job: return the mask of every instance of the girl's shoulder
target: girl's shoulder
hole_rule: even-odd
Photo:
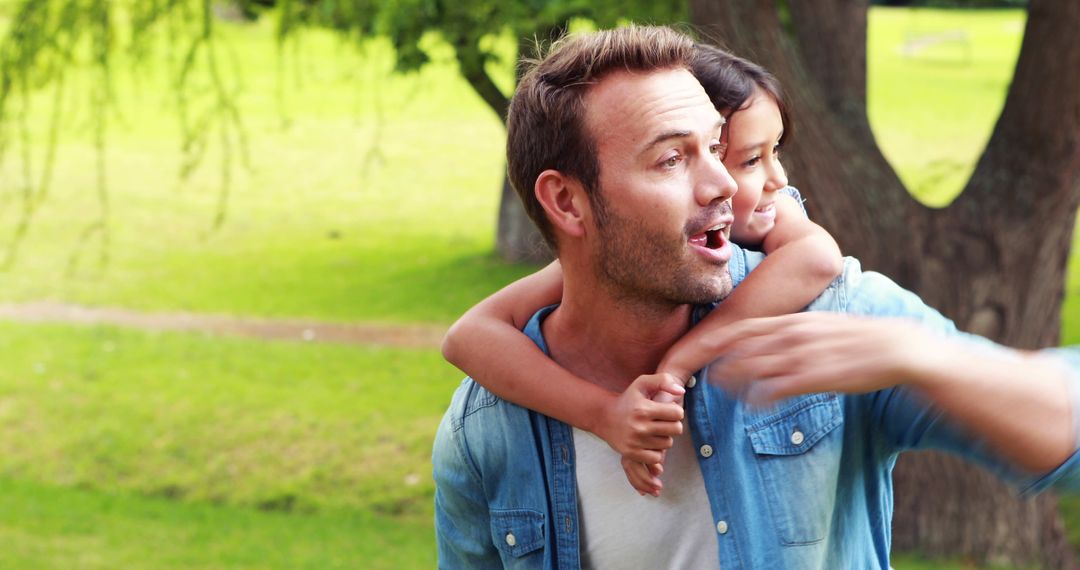
[[[800,207],[805,215],[807,214],[804,202],[806,201],[801,196],[801,194],[798,189],[789,185],[778,190],[779,193],[793,198]]]

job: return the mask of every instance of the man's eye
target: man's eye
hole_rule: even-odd
[[[678,165],[679,161],[680,161],[681,157],[677,155],[675,155],[663,161],[662,165],[668,168],[673,168]]]
[[[726,144],[722,143],[717,143],[710,145],[710,152],[714,155],[722,159],[726,151]]]

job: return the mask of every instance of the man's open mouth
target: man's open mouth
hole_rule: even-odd
[[[726,239],[723,232],[727,229],[727,223],[721,223],[707,229],[703,232],[690,237],[689,244],[710,249],[717,249],[722,247],[726,244]]]

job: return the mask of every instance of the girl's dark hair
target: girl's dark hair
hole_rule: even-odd
[[[777,104],[784,126],[784,132],[781,142],[790,136],[793,126],[777,79],[761,66],[716,47],[701,43],[695,43],[691,66],[693,73],[704,88],[717,110],[726,117],[744,107],[757,89],[771,96]]]

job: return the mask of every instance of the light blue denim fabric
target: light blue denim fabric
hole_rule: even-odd
[[[801,193],[794,186],[786,186],[778,190],[780,194],[788,196],[794,199],[798,204],[802,210],[805,216],[807,213],[805,206],[805,200],[801,197]]]
[[[1080,489],[1080,455],[1076,454],[1052,473],[1035,475],[1016,472],[990,455],[978,439],[947,424],[939,414],[901,387],[862,395],[815,394],[794,398],[767,409],[746,407],[707,382],[699,382],[686,394],[687,415],[718,534],[718,556],[723,570],[770,568],[798,569],[889,568],[893,503],[891,472],[899,451],[932,448],[955,452],[992,469],[1023,492],[1037,492],[1050,486]],[[579,529],[572,430],[566,425],[498,398],[468,378],[457,391],[436,435],[433,457],[439,566],[445,568],[580,568]],[[807,310],[914,318],[945,334],[958,335],[951,322],[882,275],[863,271],[856,260],[846,258],[843,273]],[[736,248],[729,268],[736,284],[764,257],[760,254]],[[546,351],[539,324],[553,308],[539,310],[524,331]],[[1073,371],[1080,371],[1080,357],[1069,351],[1065,359]],[[622,473],[612,470],[612,485],[627,485]],[[990,350],[1000,350],[990,342],[975,340]],[[698,308],[695,318],[701,318],[710,308]]]

